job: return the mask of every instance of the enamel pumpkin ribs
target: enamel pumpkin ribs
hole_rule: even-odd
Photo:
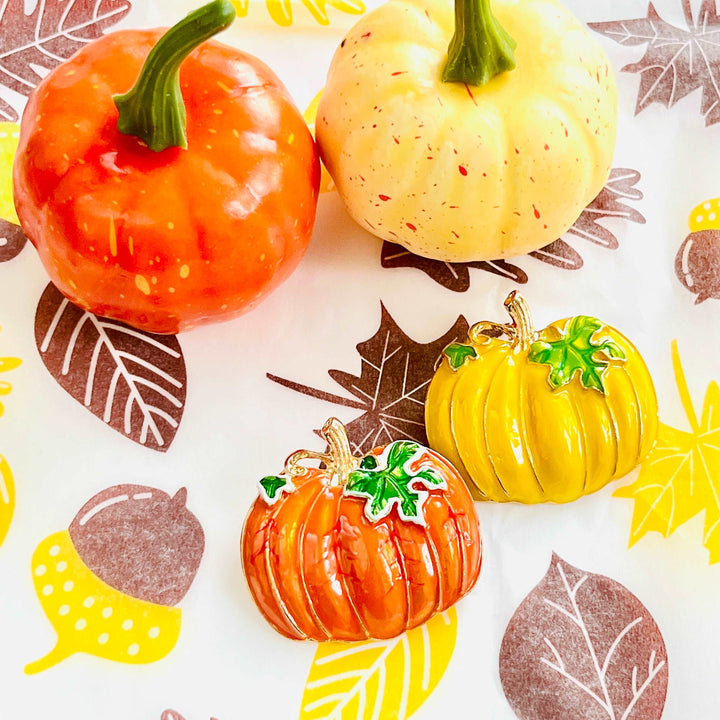
[[[302,449],[290,455],[281,474],[261,479],[260,493],[246,520],[241,545],[243,565],[250,591],[261,613],[278,632],[292,639],[356,641],[395,638],[449,609],[474,586],[479,574],[482,554],[480,532],[471,497],[461,477],[443,457],[413,441],[398,440],[358,458],[352,455],[344,426],[332,417],[321,431],[330,448],[326,454]],[[324,469],[304,466],[307,460],[322,461]]]
[[[595,318],[580,316],[559,321],[538,332],[534,329],[526,301],[514,291],[505,302],[512,323],[479,322],[470,329],[467,340],[450,344],[427,392],[425,412],[429,444],[454,464],[478,499],[532,503],[548,501],[567,502],[597,490],[633,469],[649,452],[657,431],[657,401],[650,373],[636,348],[617,330]]]

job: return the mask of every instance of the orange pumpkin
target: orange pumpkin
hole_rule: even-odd
[[[259,496],[246,519],[242,541],[242,558],[246,578],[257,606],[277,632],[294,639],[354,641],[394,637],[429,620],[435,613],[446,610],[469,591],[478,579],[481,563],[481,537],[471,497],[457,471],[437,453],[409,440],[395,441],[359,459],[352,456],[344,427],[332,417],[321,430],[330,447],[328,455],[302,450],[290,456],[281,475],[262,478]],[[310,458],[320,459],[327,469],[305,468],[299,461]]]

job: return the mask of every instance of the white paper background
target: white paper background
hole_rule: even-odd
[[[380,268],[380,242],[352,224],[334,193],[322,196],[312,245],[297,272],[256,311],[234,322],[195,330],[181,337],[188,373],[188,402],[178,434],[167,454],[151,452],[105,427],[61,389],[44,368],[33,341],[34,312],[47,280],[31,246],[0,268],[0,355],[21,356],[24,364],[6,377],[14,386],[0,424],[0,450],[12,466],[17,486],[17,510],[8,536],[0,551],[0,718],[79,720],[159,720],[162,710],[172,706],[189,720],[296,719],[315,646],[284,640],[262,621],[246,589],[239,561],[238,538],[259,477],[277,470],[293,449],[320,446],[312,432],[332,413],[348,422],[360,413],[292,392],[266,379],[267,372],[331,392],[344,394],[326,373],[330,367],[360,373],[356,344],[374,335],[379,325],[381,300],[399,326],[417,342],[430,342],[446,332],[460,313],[470,321],[503,318],[502,302],[514,283],[474,269],[468,293],[447,291],[417,270]],[[633,503],[610,495],[630,478],[567,506],[478,505],[485,542],[484,567],[477,587],[459,606],[459,633],[454,657],[438,688],[413,718],[431,720],[452,716],[504,720],[515,718],[499,686],[498,650],[509,617],[546,571],[553,551],[575,566],[616,579],[638,596],[658,622],[668,649],[670,675],[665,720],[716,720],[719,710],[720,564],[709,567],[700,515],[667,539],[652,533],[627,550]],[[533,305],[537,326],[571,314],[592,314],[619,328],[639,346],[655,378],[663,422],[687,429],[673,376],[669,343],[676,337],[696,408],[701,408],[707,382],[720,376],[720,331],[716,299],[698,305],[674,275],[674,256],[688,231],[687,214],[700,201],[720,195],[720,124],[705,128],[698,90],[670,109],[656,104],[634,117],[639,76],[618,71],[643,56],[644,46],[625,48],[598,34],[618,74],[620,118],[615,166],[639,169],[644,200],[632,204],[648,219],[645,225],[609,222],[621,245],[612,252],[579,240],[573,243],[586,261],[583,269],[570,273],[526,257],[517,261],[531,279],[521,290]],[[30,570],[31,551],[47,534],[66,528],[81,506],[99,490],[129,481],[173,492],[187,485],[188,506],[205,528],[206,550],[198,575],[182,604],[183,627],[178,644],[166,659],[149,666],[131,666],[78,654],[36,677],[23,675],[23,665],[48,652],[56,640],[34,592]],[[296,24],[286,29],[275,27],[260,4],[221,38],[262,58],[280,76],[303,110],[321,86],[334,48],[354,19],[330,9],[331,27],[317,27],[304,8],[295,6]],[[568,0],[567,5],[587,22],[646,16],[647,4],[639,0]],[[139,0],[119,27],[169,24],[193,8],[196,3]],[[664,20],[685,27],[679,0],[657,0],[653,3]]]

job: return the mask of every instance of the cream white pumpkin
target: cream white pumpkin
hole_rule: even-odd
[[[532,251],[562,236],[602,188],[610,172],[616,137],[617,98],[614,76],[605,53],[574,16],[558,0],[493,0],[494,17],[515,41],[515,69],[500,73],[481,86],[441,80],[455,26],[454,9],[450,0],[392,0],[361,19],[342,42],[333,59],[317,114],[316,131],[321,155],[351,216],[374,235],[401,244],[418,255],[455,262],[503,258]],[[481,5],[488,0],[456,0]]]

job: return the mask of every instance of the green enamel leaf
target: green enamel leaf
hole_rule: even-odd
[[[446,489],[446,481],[433,467],[425,467],[414,473],[409,473],[405,466],[416,456],[423,453],[425,449],[413,442],[404,440],[391,443],[375,461],[375,466],[371,467],[372,463],[362,464],[360,468],[350,473],[343,494],[366,499],[364,508],[366,516],[371,522],[376,522],[389,515],[394,504],[402,520],[423,524],[422,506],[429,493],[415,486],[419,484],[428,489]]]
[[[473,346],[456,343],[452,343],[445,348],[443,353],[448,359],[450,366],[453,370],[457,370],[465,364],[468,360],[477,358],[478,356],[477,352]]]
[[[278,501],[283,492],[291,492],[295,488],[287,477],[279,476],[266,476],[259,481],[260,493],[264,500],[271,505]]]
[[[549,365],[551,369],[547,379],[554,390],[568,384],[577,372],[580,376],[581,383],[585,388],[594,389],[605,394],[603,377],[612,360],[626,360],[626,355],[622,348],[612,340],[606,339],[593,343],[593,335],[604,327],[598,319],[587,316],[576,316],[569,323],[564,334],[556,341],[536,341],[530,346],[529,360],[535,363]]]

